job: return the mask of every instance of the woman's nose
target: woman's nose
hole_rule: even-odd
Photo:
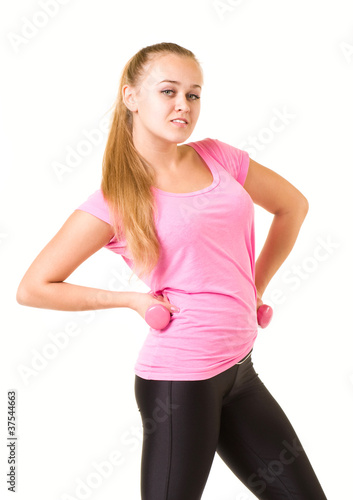
[[[181,110],[185,110],[189,111],[190,109],[189,105],[186,99],[186,97],[182,97],[182,96],[177,98],[175,109],[178,111]]]

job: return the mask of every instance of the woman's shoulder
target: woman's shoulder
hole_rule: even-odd
[[[221,140],[214,138],[208,138],[210,137],[201,140],[189,143],[188,144],[200,149],[202,151],[206,151],[215,160],[227,170],[234,178],[243,183],[246,175],[250,160],[248,152]]]
[[[108,204],[104,196],[101,187],[90,194],[76,209],[86,211],[100,218],[106,222],[111,223]]]
[[[212,153],[223,155],[227,155],[231,154],[242,153],[246,152],[240,149],[233,145],[216,138],[210,138],[208,137],[203,139],[186,143],[189,145],[194,145],[197,147],[207,150]]]

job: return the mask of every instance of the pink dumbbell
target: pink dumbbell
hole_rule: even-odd
[[[165,328],[170,322],[171,315],[168,309],[164,306],[160,304],[154,304],[148,308],[145,314],[145,319],[148,324],[154,329],[161,330]]]
[[[272,318],[273,314],[273,310],[270,306],[263,304],[257,309],[257,321],[260,327],[262,328],[266,328],[270,322]]]

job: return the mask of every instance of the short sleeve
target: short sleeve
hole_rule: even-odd
[[[82,203],[74,210],[81,210],[91,214],[113,226],[110,215],[109,211],[109,207],[107,202],[104,197],[101,189],[99,189],[94,192]],[[125,239],[118,241],[115,235],[112,238],[104,247],[116,253],[124,256],[127,255],[126,248],[126,241]]]
[[[250,161],[249,153],[217,139],[206,139],[207,143],[207,147],[210,153],[241,185],[244,185],[248,170]]]
[[[93,215],[110,224],[112,224],[110,218],[108,205],[104,197],[101,189],[99,189],[93,193],[80,205],[75,210],[81,210],[89,213]]]

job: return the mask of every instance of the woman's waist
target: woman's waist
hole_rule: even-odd
[[[205,291],[196,293],[190,293],[168,288],[155,292],[165,296],[172,305],[176,305],[181,311],[174,316],[180,316],[184,313],[190,316],[199,316],[203,314],[210,317],[221,314],[235,317],[240,314],[255,314],[256,308],[256,292],[252,289],[246,289],[230,291],[226,293],[221,293]]]
[[[242,336],[251,334],[257,330],[257,323],[256,302],[242,300],[232,297],[212,298],[212,301],[206,298],[204,294],[196,294],[199,296],[188,297],[177,295],[167,292],[166,295],[170,303],[179,308],[179,312],[172,313],[169,324],[162,330],[157,330],[151,329],[150,332],[162,335],[169,338],[173,337],[178,338],[193,339],[197,336],[202,337],[209,334],[216,337],[227,336],[232,336],[235,334]]]
[[[231,321],[226,325],[221,326],[197,324],[185,324],[173,319],[165,329],[161,330],[155,330],[151,329],[145,340],[140,356],[145,358],[152,357],[160,359],[169,360],[169,358],[181,360],[190,360],[192,361],[206,359],[225,359],[232,358],[239,353],[252,346],[258,334],[257,325],[253,324],[233,325]]]

